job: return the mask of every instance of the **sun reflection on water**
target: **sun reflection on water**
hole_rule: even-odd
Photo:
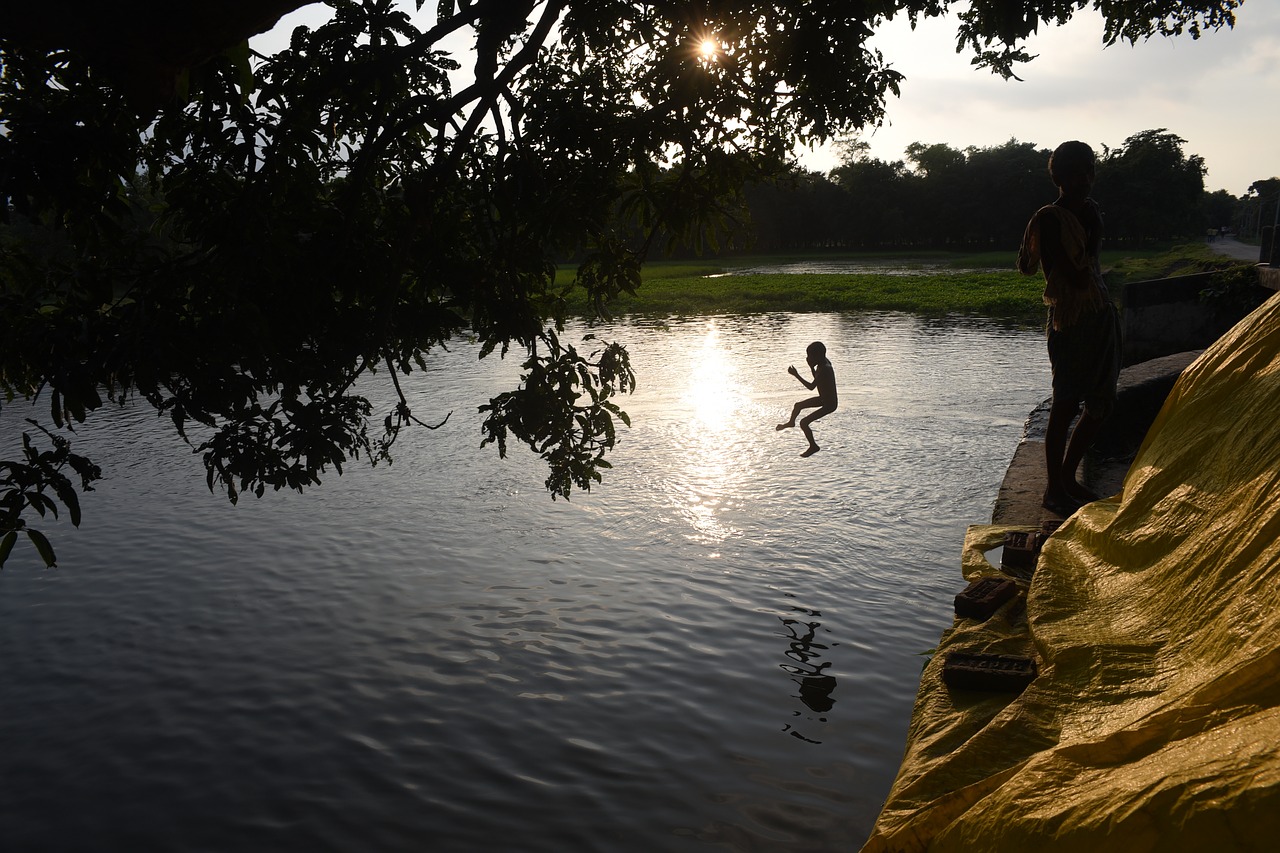
[[[740,380],[738,368],[725,346],[715,319],[707,320],[701,348],[693,355],[693,366],[681,399],[681,408],[692,413],[681,443],[684,451],[678,472],[675,497],[679,502],[678,508],[696,532],[691,538],[710,543],[721,542],[741,532],[725,518],[727,513],[742,503],[739,486],[749,467],[746,425],[756,419],[750,412],[753,406],[749,390]]]
[[[684,395],[684,401],[695,413],[699,425],[711,434],[705,436],[706,449],[714,449],[720,446],[719,435],[733,426],[734,416],[746,401],[744,391],[737,379],[737,369],[724,348],[719,329],[714,320],[709,320],[701,349],[695,357],[695,367]]]

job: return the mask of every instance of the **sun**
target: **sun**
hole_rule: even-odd
[[[711,38],[703,38],[698,46],[698,51],[701,57],[705,60],[714,60],[720,51],[720,46],[718,42]]]

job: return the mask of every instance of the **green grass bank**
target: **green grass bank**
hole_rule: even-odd
[[[924,253],[909,255],[869,254],[826,254],[751,256],[692,261],[657,261],[644,264],[641,286],[634,295],[624,294],[610,306],[611,313],[672,316],[728,313],[823,312],[890,310],[932,315],[967,314],[1016,319],[1040,318],[1043,314],[1041,276],[1023,276],[1013,268],[1016,251],[970,254]],[[1223,267],[1224,261],[1201,242],[1146,250],[1111,250],[1103,253],[1102,262],[1114,296],[1122,302],[1124,283]],[[734,274],[735,270],[772,265],[812,262],[830,263],[845,260],[868,262],[910,270],[928,266],[930,271],[906,275],[858,273],[796,273]],[[574,290],[569,299],[570,310],[583,315],[589,309],[581,291]],[[566,265],[558,272],[557,283],[563,285],[574,280],[574,267]]]

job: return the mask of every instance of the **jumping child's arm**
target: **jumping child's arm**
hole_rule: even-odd
[[[788,367],[788,372],[803,384],[807,389],[812,390],[816,387],[816,375],[815,377],[815,381],[811,382],[803,378],[799,373],[795,367],[792,365]]]

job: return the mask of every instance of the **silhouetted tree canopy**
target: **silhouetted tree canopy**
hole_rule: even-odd
[[[914,249],[983,250],[1016,246],[1030,212],[1056,195],[1046,167],[1052,149],[1012,139],[995,147],[957,149],[945,144],[914,142],[906,148],[906,161],[887,162],[870,158],[866,144],[853,143],[843,163],[826,176],[799,171],[767,187],[752,188],[748,193],[751,244],[756,250],[881,249]],[[1131,246],[1203,236],[1207,227],[1232,223],[1239,200],[1224,191],[1209,198],[1203,190],[1204,160],[1198,155],[1184,153],[1185,141],[1163,128],[1135,133],[1116,149],[1102,145],[1093,195],[1102,203],[1107,244]]]
[[[548,462],[550,493],[565,496],[598,480],[623,415],[614,400],[635,382],[624,349],[608,342],[565,340],[565,295],[554,282],[553,259],[573,253],[582,260],[576,281],[602,310],[613,295],[637,286],[639,262],[657,232],[692,240],[715,224],[723,200],[750,180],[784,171],[794,145],[877,123],[902,78],[867,41],[890,16],[919,19],[959,8],[958,47],[975,54],[975,64],[1008,76],[1027,57],[1020,44],[1040,26],[1063,23],[1085,4],[1105,13],[1107,43],[1230,26],[1238,0],[1039,0],[1022,3],[954,3],[949,0],[700,0],[440,0],[424,31],[392,0],[333,0],[331,22],[295,32],[289,47],[274,56],[254,56],[242,40],[200,64],[213,29],[173,32],[171,50],[122,73],[117,42],[133,11],[160,5],[134,0],[91,27],[79,16],[16,7],[0,45],[0,325],[0,382],[7,399],[40,399],[48,419],[34,419],[19,459],[0,463],[0,562],[33,511],[78,514],[73,480],[86,488],[100,473],[56,431],[135,394],[167,416],[182,437],[196,423],[210,487],[229,495],[312,485],[353,458],[385,459],[403,427],[440,424],[449,413],[412,411],[399,383],[458,334],[475,336],[486,355],[515,348],[524,358],[521,384],[484,405],[484,443],[523,442]],[[394,384],[399,403],[376,413],[363,393],[378,381]],[[621,238],[620,219],[644,229],[639,247]],[[45,539],[32,529],[29,536],[49,564],[54,558]],[[163,70],[171,86],[139,84]],[[260,14],[239,1],[226,14]],[[290,3],[265,6],[270,18]]]
[[[1120,148],[1106,150],[1099,166],[1099,179],[1094,195],[1109,213],[1108,231],[1113,237],[1133,243],[1184,235],[1203,233],[1201,198],[1204,192],[1205,161],[1197,155],[1186,156],[1182,150],[1185,140],[1162,128],[1139,133],[1127,138]]]

